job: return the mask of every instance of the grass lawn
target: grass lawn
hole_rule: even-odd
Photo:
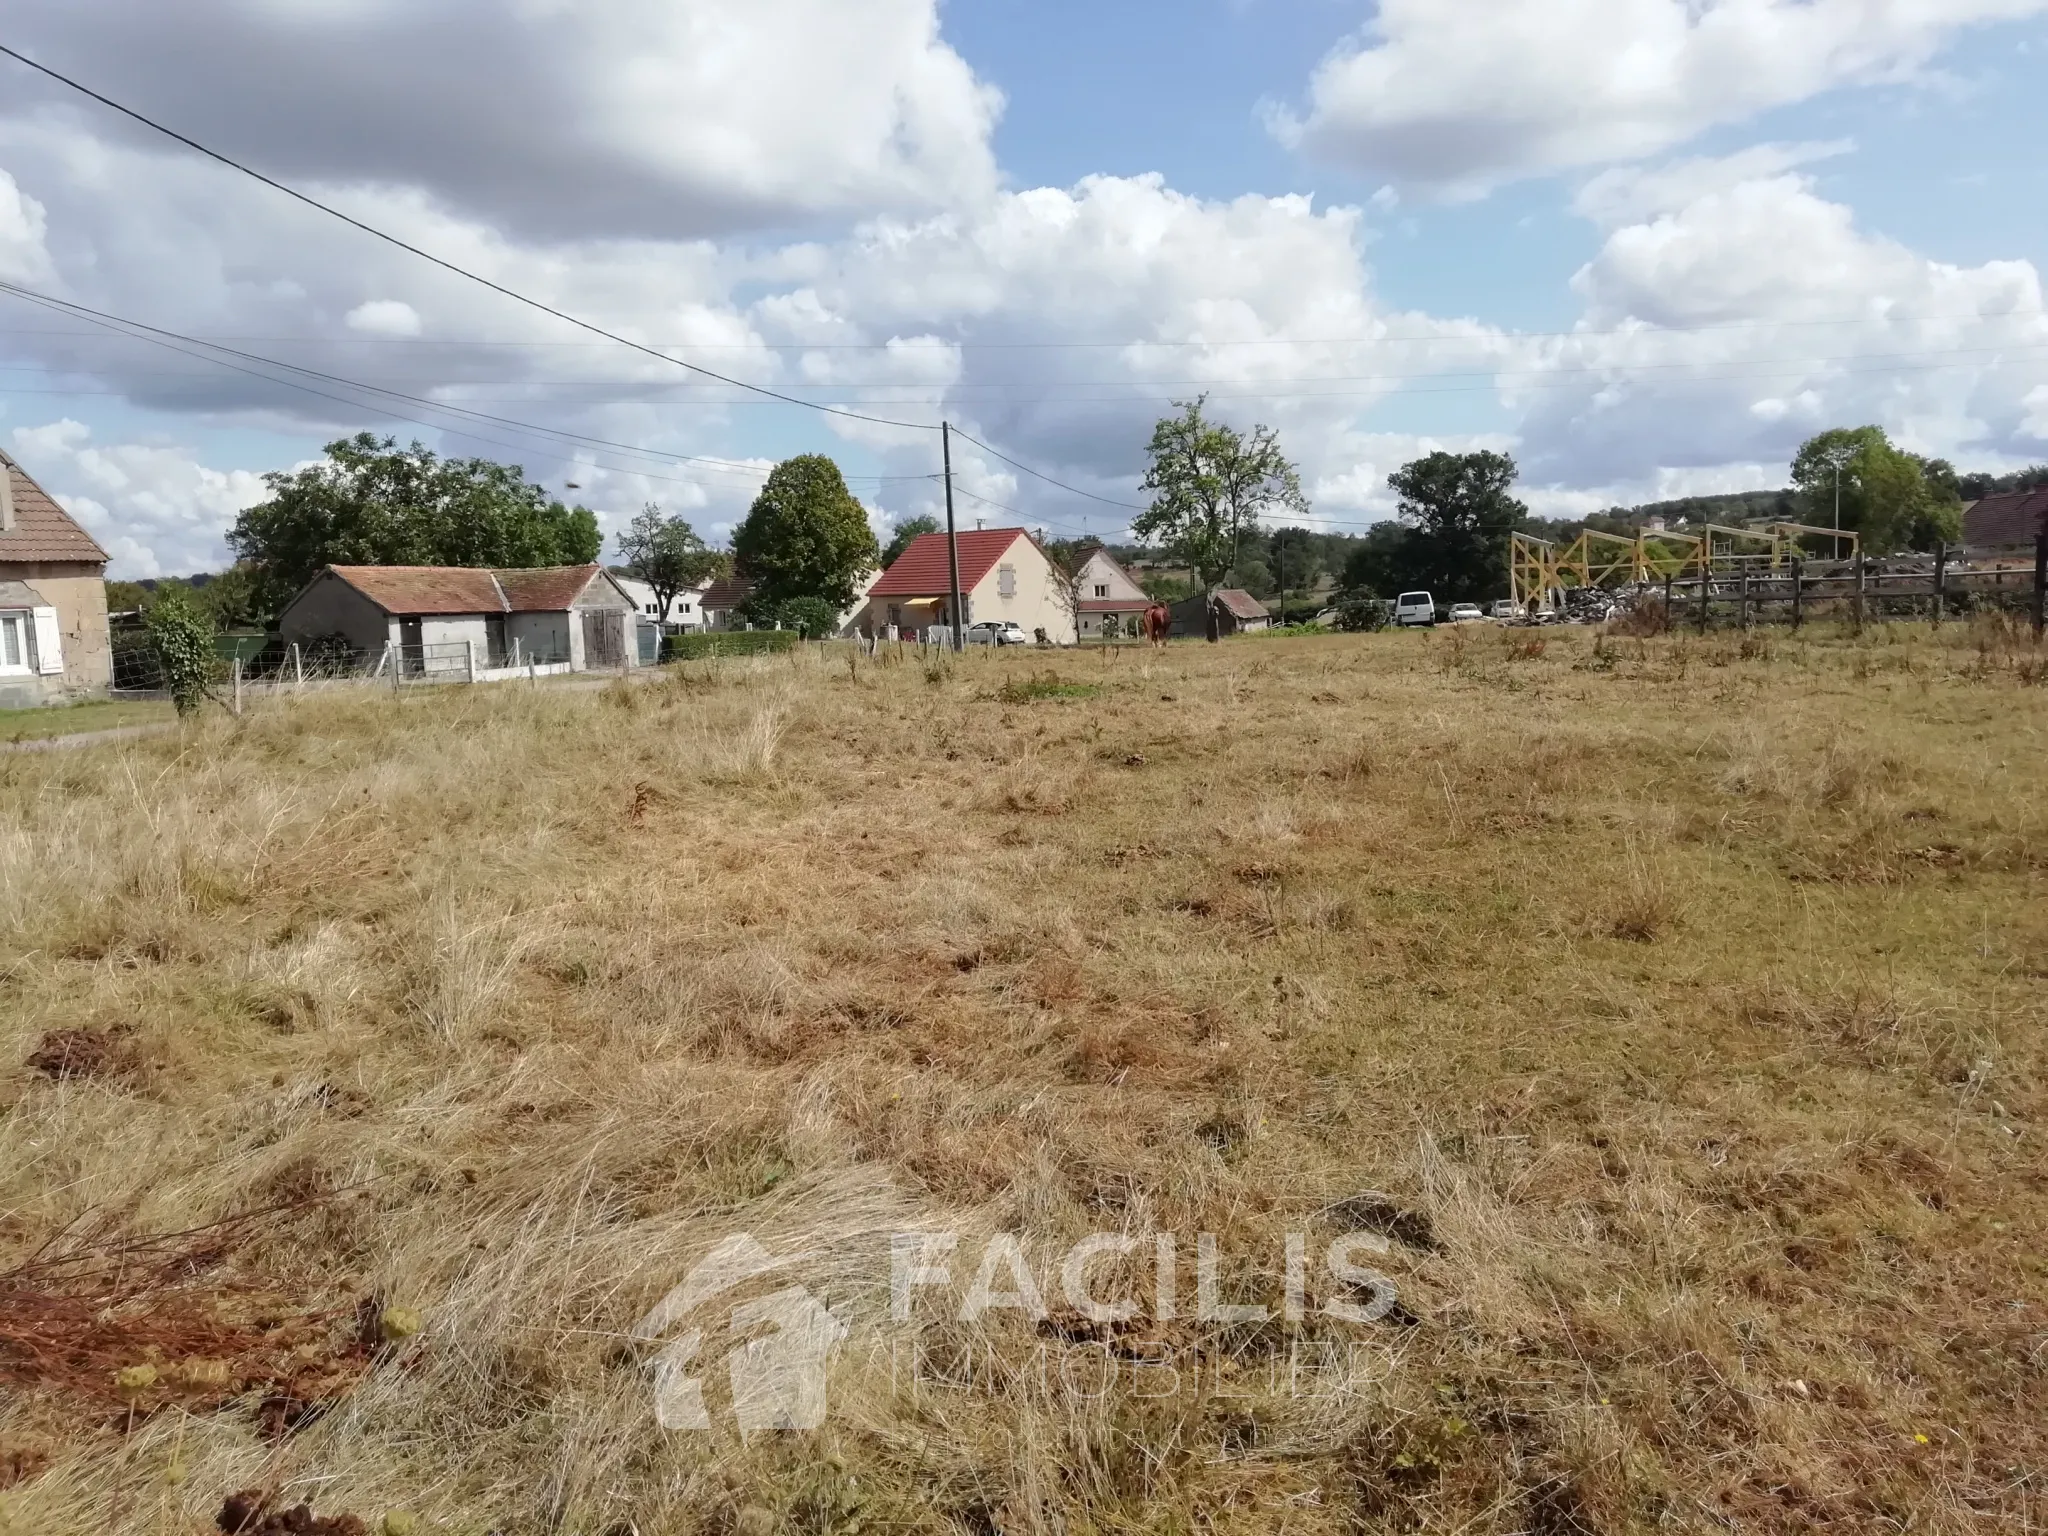
[[[169,703],[154,701],[95,701],[69,705],[23,709],[0,710],[0,743],[50,738],[136,725],[171,723],[176,715]]]
[[[48,1536],[203,1532],[241,1488],[392,1528],[454,1533],[1213,1533],[2038,1530],[2048,1518],[2048,1159],[2048,694],[2038,651],[2009,628],[1619,638],[1483,629],[849,663],[844,654],[685,663],[638,687],[324,693],[101,749],[0,759],[0,1530]]]

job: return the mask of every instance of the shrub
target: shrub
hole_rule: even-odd
[[[799,635],[793,629],[694,633],[665,637],[661,656],[664,662],[703,659],[725,656],[745,656],[785,653],[799,644]]]
[[[181,718],[197,712],[205,701],[222,662],[216,650],[213,621],[194,604],[183,585],[168,585],[147,610],[145,622],[162,680]]]
[[[1392,621],[1392,605],[1385,600],[1360,592],[1348,592],[1339,596],[1336,603],[1338,629],[1347,632],[1371,632],[1385,629]]]

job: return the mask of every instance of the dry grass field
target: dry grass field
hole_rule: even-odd
[[[2048,695],[2040,653],[2008,630],[1808,627],[1803,635],[1620,638],[1482,630],[882,664],[835,655],[693,665],[632,687],[337,693],[102,748],[0,757],[0,1531],[17,1536],[207,1532],[237,1489],[273,1499],[267,1530],[514,1533],[1199,1533],[2041,1530],[2048,1527],[2048,1094]],[[822,1429],[739,1434],[723,1393],[724,1313],[703,1323],[708,1431],[660,1428],[639,1321],[716,1244],[748,1233],[843,1322]],[[1143,1239],[1087,1272],[1095,1293],[1153,1298],[1155,1233],[1175,1233],[1179,1312],[1090,1324],[1062,1295],[1057,1257],[1094,1232]],[[1197,1233],[1232,1299],[1280,1296],[1289,1232],[1308,1241],[1307,1316],[1217,1323],[1195,1317]],[[1325,1244],[1364,1231],[1399,1302],[1375,1323],[1329,1317]],[[991,1235],[1017,1235],[1051,1315],[953,1305]],[[891,1233],[959,1232],[953,1291],[921,1287],[909,1322],[890,1315]]]

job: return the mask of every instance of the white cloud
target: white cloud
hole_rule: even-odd
[[[423,324],[418,313],[410,304],[396,300],[372,300],[359,305],[347,314],[345,322],[350,329],[367,335],[403,338],[420,336]]]
[[[37,200],[24,194],[5,169],[0,169],[0,279],[24,283],[46,281],[50,273],[50,260],[45,244],[47,222],[45,209]]]
[[[1381,0],[1373,23],[1323,61],[1311,79],[1306,116],[1276,111],[1272,123],[1282,138],[1321,156],[1412,186],[1469,195],[1518,177],[1656,155],[1715,125],[1735,123],[1838,87],[1913,79],[1963,27],[2048,12],[2048,0],[1544,0]]]
[[[1579,206],[1606,231],[1602,248],[1572,281],[1585,306],[1580,333],[1531,346],[1531,373],[1511,383],[1507,397],[1526,409],[1521,430],[1537,474],[1590,482],[1639,476],[1646,463],[1678,469],[1785,460],[1808,433],[1829,424],[1878,423],[1917,451],[1993,460],[2014,452],[2029,393],[2048,359],[2048,323],[2039,271],[2026,261],[1994,261],[1971,267],[1941,263],[1859,227],[1851,209],[1823,198],[1782,152],[1753,151],[1730,160],[1609,174],[1590,185]]]
[[[895,208],[929,207],[988,194],[997,182],[989,140],[1001,101],[940,38],[936,0],[534,0],[446,0],[430,5],[371,0],[188,0],[171,7],[149,0],[17,0],[9,8],[10,43],[209,143],[259,151],[269,173],[338,186],[415,187],[444,206],[536,238],[680,237]],[[25,88],[16,74],[7,87],[22,111],[65,96],[52,84]]]
[[[2022,402],[2026,414],[2019,431],[2023,436],[2039,441],[2048,441],[2048,385],[2040,385],[2031,390]]]
[[[221,471],[202,465],[188,448],[136,443],[94,446],[86,425],[67,418],[39,426],[14,428],[11,452],[66,509],[90,530],[111,555],[110,576],[129,579],[220,569],[226,562],[224,536],[239,511],[264,499],[267,492],[260,475],[243,470]]]

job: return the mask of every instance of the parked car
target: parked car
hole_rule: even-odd
[[[1451,606],[1448,616],[1448,623],[1455,624],[1484,622],[1486,618],[1485,612],[1475,603],[1458,603]]]
[[[1013,621],[982,621],[970,625],[965,633],[966,643],[1000,646],[1029,644],[1029,638],[1018,624]]]
[[[1436,608],[1432,594],[1426,591],[1402,593],[1397,597],[1394,614],[1394,623],[1401,627],[1428,626],[1436,623]]]
[[[1519,606],[1513,599],[1501,599],[1494,602],[1491,608],[1491,617],[1498,621],[1513,621],[1523,616]]]

